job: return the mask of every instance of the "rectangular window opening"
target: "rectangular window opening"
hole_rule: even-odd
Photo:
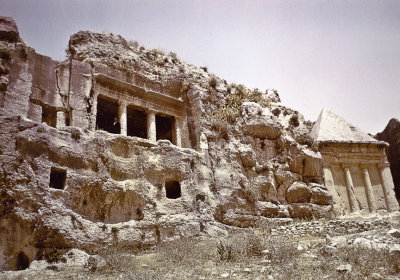
[[[181,197],[181,187],[179,182],[174,180],[170,180],[172,181],[166,181],[165,183],[166,197],[170,199],[176,199]]]
[[[147,137],[147,115],[145,111],[128,105],[127,110],[127,135],[130,136],[134,136],[146,139]]]
[[[51,107],[43,106],[42,109],[42,122],[45,122],[47,125],[55,128],[56,127],[57,119],[57,111]]]
[[[99,96],[97,99],[97,104],[96,127],[97,130],[103,130],[112,133],[117,134],[121,134],[121,127],[118,118],[118,112],[119,106],[117,102],[108,100]]]
[[[168,116],[156,115],[156,140],[165,139],[163,140],[168,140],[172,143],[175,144],[173,140],[173,131],[175,127],[175,118],[171,116]]]
[[[52,167],[51,169],[50,178],[49,188],[60,189],[64,189],[66,178],[66,170],[58,168]]]

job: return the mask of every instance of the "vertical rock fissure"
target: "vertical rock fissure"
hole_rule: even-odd
[[[95,78],[93,69],[91,69],[91,86],[88,99],[87,100],[87,117],[89,124],[89,128],[96,126],[93,123],[93,121],[92,112],[94,100],[95,92]]]
[[[71,84],[72,78],[72,54],[69,58],[69,71],[68,84],[67,101],[67,110],[66,115],[67,113],[66,121],[66,125],[68,126],[72,124],[72,109],[70,105]]]
[[[57,68],[56,69],[56,73],[55,71],[56,77],[56,82],[57,94],[60,96],[61,100],[62,103],[65,110],[68,110],[66,105],[65,102],[64,97],[61,93],[61,90],[59,84],[59,72]]]

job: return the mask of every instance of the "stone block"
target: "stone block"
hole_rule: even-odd
[[[289,203],[293,203],[310,202],[311,195],[311,191],[309,185],[308,187],[305,183],[299,182],[294,182],[288,189],[286,192],[286,199]]]
[[[295,218],[304,218],[311,217],[312,215],[312,209],[311,205],[307,204],[297,203],[292,203],[294,204],[290,204],[288,208],[290,216],[290,217]]]
[[[315,204],[324,205],[332,205],[333,203],[333,201],[332,194],[320,187],[316,187],[314,186],[311,190],[311,203]]]

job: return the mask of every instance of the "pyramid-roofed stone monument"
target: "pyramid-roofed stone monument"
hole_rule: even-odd
[[[335,211],[339,214],[344,214],[358,212],[367,214],[379,211],[394,211],[399,209],[398,201],[395,198],[393,182],[385,152],[386,142],[376,140],[327,108],[323,108],[317,121],[312,129],[311,136],[317,144],[323,160],[323,169],[325,184],[328,189],[332,194],[334,202]]]
[[[346,120],[329,109],[323,108],[316,123],[315,124],[311,133],[312,138],[317,142],[360,142],[365,143],[374,142],[378,142],[378,141],[350,123]]]

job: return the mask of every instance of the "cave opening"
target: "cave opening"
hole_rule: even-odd
[[[130,136],[134,136],[146,139],[147,137],[147,115],[145,111],[137,108],[136,107],[128,106],[127,109],[127,135]]]
[[[174,121],[174,117],[170,116],[156,115],[156,140],[164,139],[165,140],[169,140],[171,143],[176,144],[174,143],[173,142],[173,137]]]
[[[16,264],[17,270],[24,270],[28,268],[29,266],[29,259],[27,255],[23,252],[21,251],[17,256],[17,260]]]
[[[181,197],[181,187],[179,182],[174,180],[170,181],[168,181],[165,183],[166,197],[170,199],[176,199]]]
[[[120,127],[119,123],[115,125],[114,119],[117,118],[118,120],[118,112],[119,106],[117,102],[116,101],[112,101],[99,96],[97,99],[97,104],[96,125],[96,129],[99,130],[103,130],[112,133],[116,134],[120,134]]]
[[[49,186],[50,188],[59,189],[64,189],[66,178],[66,170],[61,169],[52,167],[51,169],[50,176],[50,181]]]

